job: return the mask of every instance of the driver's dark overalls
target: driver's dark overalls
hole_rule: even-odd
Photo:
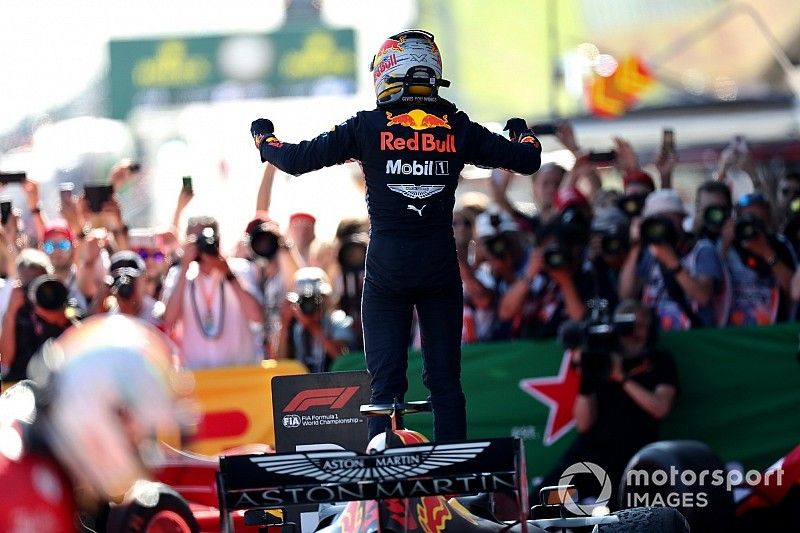
[[[360,160],[364,170],[371,227],[362,304],[362,314],[366,362],[371,378],[371,402],[391,403],[395,398],[402,402],[407,389],[407,359],[413,308],[417,311],[421,333],[424,367],[423,382],[429,390],[434,416],[434,440],[466,439],[465,401],[460,379],[461,340],[463,297],[452,229],[452,216],[458,179],[465,162],[491,168],[500,167],[526,174],[534,173],[540,166],[539,143],[513,143],[470,120],[452,104],[440,99],[438,103],[421,106],[400,103],[362,112],[312,140],[293,144],[274,140],[261,144],[262,161],[268,161],[287,173],[297,175],[350,160]],[[388,427],[388,417],[372,417],[369,422],[370,438]]]

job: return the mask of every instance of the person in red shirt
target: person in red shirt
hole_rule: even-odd
[[[137,480],[150,477],[145,462],[146,450],[155,449],[155,431],[180,432],[185,412],[183,399],[190,390],[190,380],[176,370],[173,345],[160,331],[140,320],[122,315],[90,317],[80,328],[72,328],[43,350],[42,356],[31,362],[31,380],[20,382],[0,396],[0,531],[7,533],[17,532],[58,533],[79,530],[78,511],[93,512],[104,502],[119,500]]]

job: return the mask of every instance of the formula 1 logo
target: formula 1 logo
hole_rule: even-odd
[[[420,109],[414,109],[410,111],[398,115],[394,115],[390,112],[386,112],[386,116],[388,120],[387,126],[392,126],[399,125],[408,127],[417,130],[422,130],[431,128],[442,127],[448,129],[452,129],[448,122],[448,114],[441,117],[428,113]]]
[[[331,410],[343,408],[358,390],[357,386],[351,387],[341,387],[317,389],[306,390],[298,393],[293,397],[283,410],[284,413],[293,412],[303,412],[312,407],[328,406]]]

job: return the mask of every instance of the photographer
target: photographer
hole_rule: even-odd
[[[0,352],[3,356],[3,364],[9,369],[3,380],[18,381],[26,378],[26,369],[31,358],[48,339],[57,337],[72,325],[72,319],[77,314],[74,307],[68,307],[68,288],[59,280],[48,272],[52,269],[24,249],[18,259],[17,268],[20,275],[19,284],[13,289],[7,310],[4,316],[0,336]]]
[[[521,232],[526,233],[534,233],[540,225],[552,219],[557,213],[555,203],[556,195],[567,173],[566,169],[556,163],[548,163],[541,166],[539,170],[531,176],[532,192],[531,198],[536,208],[536,213],[532,216],[524,213],[514,206],[509,197],[507,191],[514,174],[505,169],[493,169],[490,182],[492,187],[492,198],[502,210],[512,215]]]
[[[611,307],[615,307],[619,300],[618,296],[620,272],[630,249],[629,230],[629,220],[623,212],[615,207],[596,209],[595,215],[591,223],[591,231],[587,256],[582,266],[583,277],[589,283],[588,294],[608,301]]]
[[[650,194],[647,198],[643,212],[644,220],[631,226],[631,250],[623,266],[620,277],[620,299],[637,298],[641,295],[642,302],[655,308],[661,330],[688,329],[695,327],[724,325],[728,317],[727,290],[724,280],[724,268],[715,243],[706,238],[700,238],[695,242],[684,232],[682,224],[686,214],[682,201],[674,190],[660,190]]]
[[[574,412],[578,434],[577,438],[545,480],[544,484],[555,484],[565,468],[577,462],[588,461],[601,465],[615,483],[620,480],[625,466],[632,455],[645,445],[659,439],[659,423],[670,413],[678,388],[678,381],[675,363],[670,353],[655,348],[657,329],[652,309],[635,300],[625,300],[618,305],[611,317],[606,302],[595,300],[590,303],[591,313],[589,319],[580,327],[582,339],[576,343],[567,340],[565,348],[574,350],[573,364],[578,366],[580,377],[580,390],[574,406]]]
[[[791,246],[782,235],[774,231],[769,202],[762,193],[750,193],[742,196],[737,202],[735,223],[727,222],[721,245],[730,275],[732,298],[729,325],[746,325],[769,324],[793,319],[795,314],[790,298],[790,286],[796,266],[796,259]]]
[[[465,301],[469,302],[474,308],[475,333],[479,341],[498,340],[511,338],[513,325],[509,319],[501,319],[498,315],[498,306],[501,299],[520,275],[524,264],[525,256],[519,241],[518,226],[507,212],[486,211],[475,218],[475,236],[477,240],[479,254],[487,259],[476,269],[469,263],[466,251],[462,249],[462,253],[458,255],[459,268],[465,293]]]
[[[791,172],[782,176],[778,183],[777,192],[776,217],[781,225],[785,225],[791,219],[797,216],[798,211],[797,200],[800,199],[800,173],[796,172]]]
[[[146,292],[146,266],[144,260],[135,252],[127,250],[116,252],[111,258],[109,270],[95,300],[99,311],[106,311],[111,314],[122,314],[139,318],[156,326],[160,326],[164,309],[164,305],[153,298]]]
[[[72,231],[64,221],[54,221],[46,226],[40,247],[49,257],[54,269],[53,274],[69,289],[69,297],[74,299],[80,309],[84,312],[89,308],[86,296],[81,289],[85,284],[85,279],[91,278],[91,273],[94,263],[86,261],[79,269],[78,263],[79,255],[77,247],[78,243]],[[94,240],[83,246],[94,244]],[[100,253],[99,248],[96,253]]]
[[[254,265],[245,259],[237,258],[226,259],[221,255],[217,221],[210,217],[196,217],[189,220],[186,243],[180,265],[172,267],[166,279],[162,299],[166,306],[163,322],[167,331],[176,330],[185,366],[192,368],[256,364],[263,359],[263,348],[259,346],[250,323],[263,324],[263,308]]]
[[[358,343],[361,343],[361,301],[364,284],[367,248],[369,240],[369,225],[366,220],[358,219],[346,219],[341,221],[337,227],[334,247],[336,259],[327,274],[334,280],[334,293],[339,295],[338,307],[354,319],[354,328]]]
[[[262,211],[257,211],[255,218],[248,223],[240,257],[246,257],[255,264],[258,271],[258,285],[263,288],[265,321],[264,335],[265,357],[270,358],[277,358],[282,320],[282,310],[288,288],[292,285],[294,275],[302,261],[295,247],[281,235],[279,226]]]
[[[318,266],[316,255],[316,248],[318,244],[315,232],[316,219],[313,215],[303,212],[296,212],[290,215],[287,230],[287,235],[294,243],[302,262],[301,266]]]
[[[543,338],[555,336],[561,323],[568,318],[579,321],[585,313],[584,292],[581,288],[586,287],[580,272],[583,245],[572,229],[566,225],[563,212],[559,218],[541,227],[537,233],[537,247],[529,256],[523,268],[517,271],[515,278],[500,297],[498,315],[500,320],[510,322],[514,336],[525,338]]]
[[[311,373],[328,371],[332,361],[352,348],[354,343],[353,319],[341,310],[332,310],[329,298],[332,289],[327,276],[323,270],[317,267],[304,267],[295,272],[294,290],[287,294],[284,310],[279,349],[279,358],[292,358],[306,365]]]

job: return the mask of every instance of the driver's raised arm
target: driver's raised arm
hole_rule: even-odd
[[[532,133],[522,132],[518,134],[518,141],[512,142],[502,136],[492,132],[483,126],[469,120],[466,133],[467,158],[469,162],[482,167],[493,168],[501,168],[522,174],[532,174],[538,170],[541,164],[541,144]]]
[[[258,119],[252,123],[251,132],[255,143],[260,152],[262,162],[268,161],[281,170],[289,174],[298,175],[313,171],[325,167],[343,163],[351,159],[357,158],[358,151],[355,132],[359,117],[355,116],[311,140],[294,143],[282,142],[275,136],[272,122],[266,119]]]

